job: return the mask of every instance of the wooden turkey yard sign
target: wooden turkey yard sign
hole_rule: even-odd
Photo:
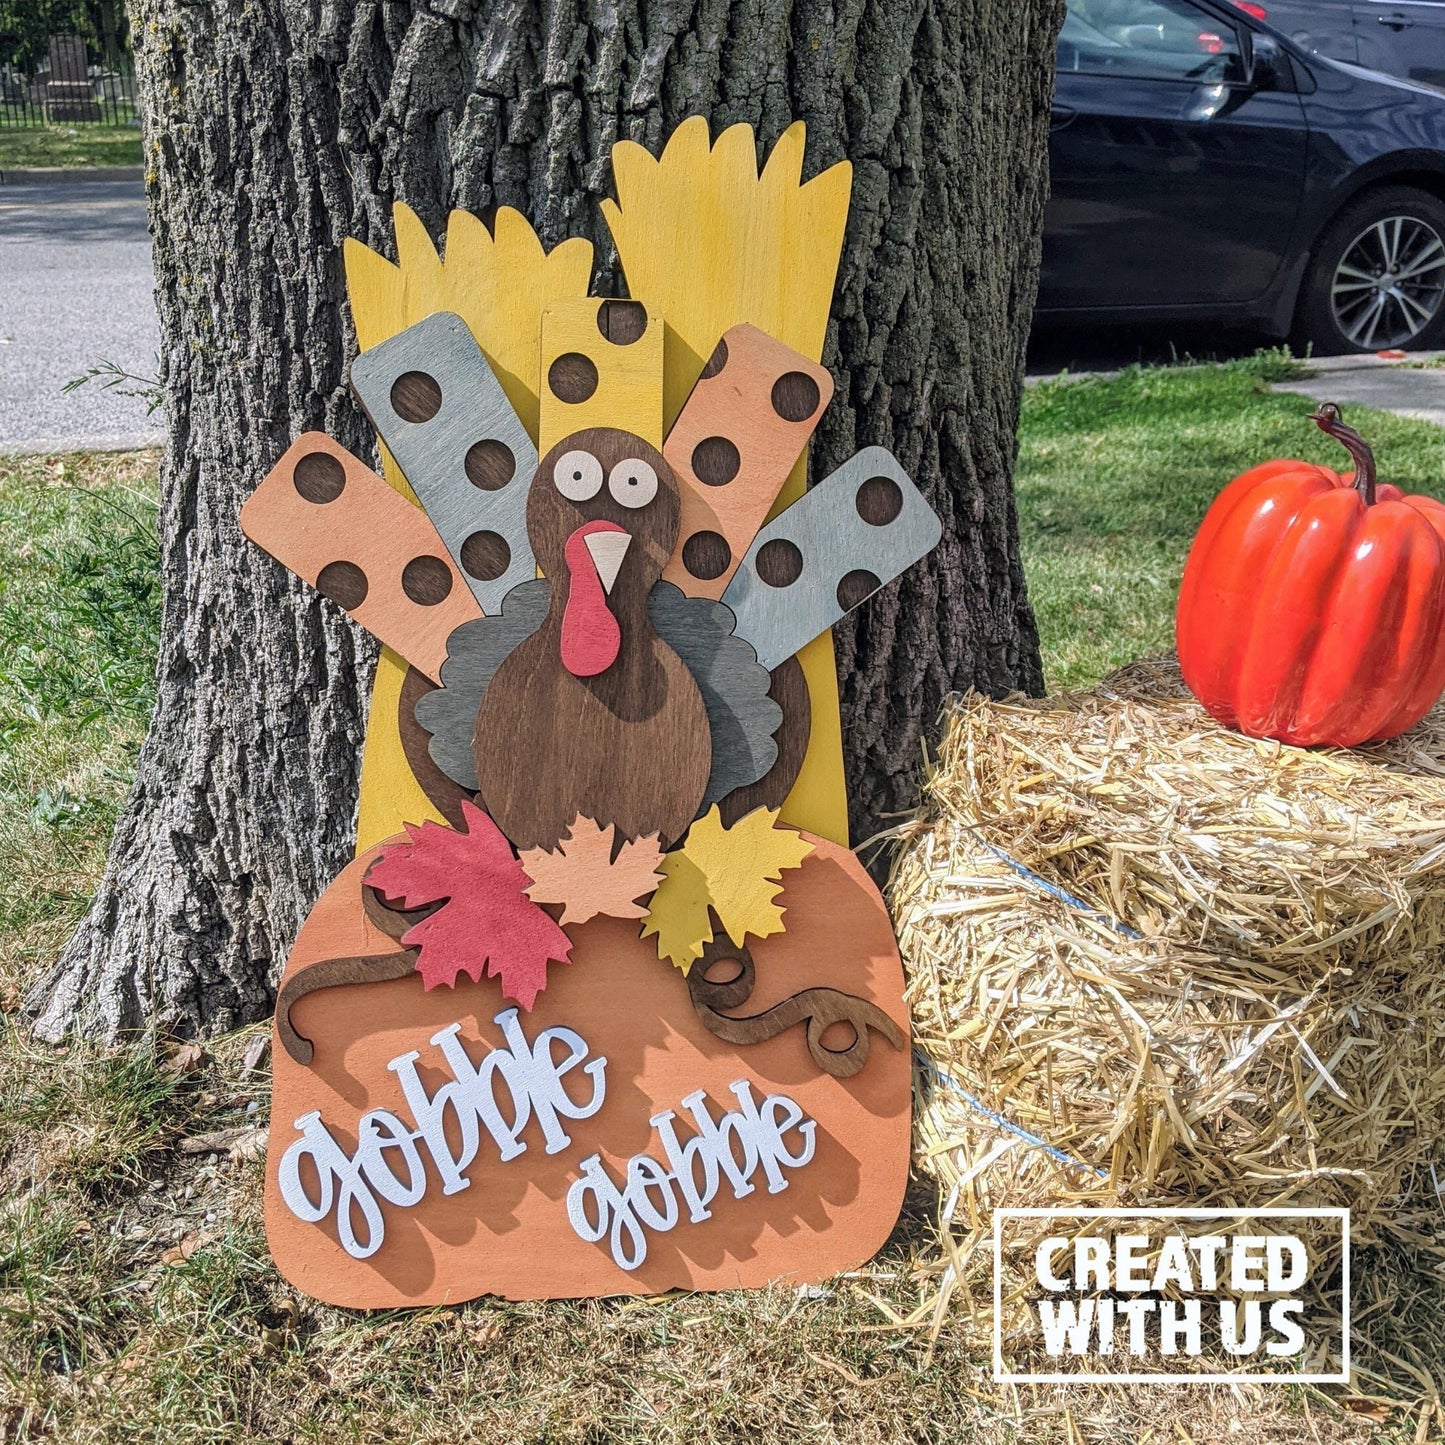
[[[282,1273],[312,1297],[357,1307],[732,1287],[816,1280],[863,1262],[894,1225],[909,1165],[910,1062],[899,953],[881,895],[848,847],[830,625],[925,554],[940,536],[939,520],[889,452],[869,447],[805,492],[806,446],[833,392],[820,359],[852,179],[846,162],[802,185],[803,126],[790,128],[759,175],[751,129],[733,127],[712,146],[700,118],[681,126],[659,160],[630,142],[613,149],[618,204],[603,202],[634,301],[589,297],[591,246],[571,239],[547,254],[521,215],[501,209],[493,230],[454,212],[442,261],[412,212],[396,206],[398,265],[348,242],[346,270],[361,351],[350,379],[383,444],[385,480],[322,433],[301,436],[242,508],[245,533],[383,642],[364,758],[357,857],[327,889],[300,932],[279,987],[266,1213],[269,1244]]]

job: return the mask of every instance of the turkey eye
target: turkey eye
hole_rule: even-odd
[[[658,490],[658,477],[652,466],[642,459],[630,459],[619,463],[612,469],[608,481],[609,490],[615,501],[627,508],[641,508],[652,501]]]
[[[553,480],[558,491],[565,497],[575,502],[581,502],[594,498],[601,489],[603,478],[602,464],[587,451],[575,450],[566,453],[559,458],[554,467]]]

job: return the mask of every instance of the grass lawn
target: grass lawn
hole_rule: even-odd
[[[1079,379],[1049,382],[1030,390],[1025,402],[1018,471],[1018,505],[1027,579],[1041,634],[1047,685],[1051,691],[1087,685],[1124,662],[1173,647],[1174,603],[1189,543],[1207,507],[1224,483],[1251,464],[1276,456],[1296,456],[1347,472],[1353,467],[1345,451],[1308,422],[1309,400],[1267,388],[1293,369],[1282,353],[1266,353],[1225,367],[1133,369],[1112,380]],[[1430,424],[1359,408],[1345,408],[1346,417],[1374,447],[1382,481],[1396,482],[1410,491],[1445,497],[1445,431]]]
[[[70,167],[77,168],[138,165],[142,162],[141,130],[128,124],[97,124],[26,126],[0,126],[0,171],[15,167]]]
[[[260,1137],[270,1100],[260,1026],[202,1048],[142,1042],[108,1055],[31,1048],[16,1017],[24,989],[55,955],[92,887],[146,720],[158,615],[152,455],[0,461],[0,919],[0,1441],[579,1441],[978,1441],[985,1445],[1081,1445],[1085,1441],[1402,1441],[1415,1438],[1416,1420],[1397,1417],[1377,1435],[1381,1410],[1359,1400],[1353,1413],[1315,1390],[999,1387],[957,1323],[945,1325],[932,1354],[921,1336],[890,1326],[878,1300],[903,1313],[933,1291],[917,1265],[933,1256],[928,1190],[916,1192],[893,1239],[864,1275],[817,1290],[517,1306],[487,1299],[456,1308],[367,1316],[299,1300],[269,1266],[260,1219]],[[1244,466],[1278,452],[1341,460],[1304,419],[1305,402],[1262,389],[1278,357],[1210,371],[1152,371],[1034,389],[1026,401],[1018,494],[1025,552],[1052,685],[1077,684],[1170,641],[1173,593],[1190,535],[1214,491]],[[1385,477],[1428,485],[1445,436],[1429,426],[1350,412],[1350,419],[1377,442]]]

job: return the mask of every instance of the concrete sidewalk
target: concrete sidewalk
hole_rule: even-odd
[[[1368,356],[1322,358],[1308,362],[1309,376],[1272,384],[1272,390],[1302,395],[1317,400],[1365,406],[1431,422],[1445,428],[1445,365],[1421,366],[1421,362],[1439,362],[1445,352],[1411,353],[1405,360]]]

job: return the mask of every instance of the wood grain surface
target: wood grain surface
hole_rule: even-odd
[[[682,503],[679,543],[663,575],[691,595],[720,598],[804,450],[834,391],[833,380],[827,369],[746,323],[729,329],[718,343],[666,439],[663,451],[679,479]]]
[[[550,451],[565,435],[602,426],[628,431],[660,449],[663,435],[663,325],[661,316],[640,302],[589,298],[554,302],[542,316],[539,451]]]
[[[484,612],[496,611],[510,588],[534,576],[535,564],[525,530],[526,490],[536,469],[537,449],[461,316],[439,311],[356,357],[350,371],[352,386]],[[404,381],[422,392],[420,403],[409,406]],[[420,384],[429,381],[435,395]]]
[[[942,523],[894,457],[882,447],[861,450],[761,530],[722,598],[737,616],[737,632],[754,644],[760,660],[771,670],[933,549],[942,533]]]
[[[573,962],[551,981],[524,1024],[529,1038],[557,1023],[580,1031],[593,1054],[607,1057],[605,1102],[596,1116],[567,1124],[571,1147],[546,1155],[535,1121],[523,1135],[527,1151],[505,1163],[483,1150],[468,1170],[469,1186],[448,1196],[429,1165],[426,1195],[410,1209],[384,1205],[385,1242],[370,1259],[354,1260],[339,1245],[332,1220],[304,1224],[281,1202],[277,1185],[279,1159],[297,1135],[292,1123],[315,1109],[345,1149],[354,1148],[357,1117],[372,1107],[409,1115],[389,1060],[417,1048],[429,1089],[447,1078],[430,1038],[457,1021],[474,1063],[503,1040],[493,1020],[504,1004],[495,981],[425,991],[420,977],[315,991],[298,998],[291,1013],[298,1032],[316,1042],[310,1068],[277,1047],[265,1203],[269,1247],[282,1274],[305,1294],[341,1306],[368,1308],[456,1302],[489,1292],[519,1299],[804,1284],[859,1266],[884,1242],[896,1219],[908,1173],[911,1066],[907,1049],[875,1046],[859,1074],[841,1081],[819,1070],[798,1027],[741,1050],[718,1039],[696,1018],[685,979],[637,938],[637,923],[598,917],[574,930]],[[711,1219],[650,1236],[647,1260],[632,1274],[617,1268],[604,1244],[587,1244],[568,1227],[564,1199],[583,1159],[597,1152],[614,1179],[632,1155],[661,1152],[649,1118],[700,1089],[725,1108],[735,1080],[752,1080],[757,1094],[786,1093],[817,1123],[817,1154],[775,1195],[762,1188],[739,1200],[721,1189]],[[816,851],[788,879],[789,930],[753,946],[758,975],[749,1010],[759,1013],[811,988],[836,988],[872,1003],[907,1037],[901,966],[888,914],[875,887],[853,854],[815,837]],[[327,959],[386,954],[397,945],[366,918],[359,893],[370,853],[347,868],[318,903],[293,949],[282,984]]]
[[[648,910],[644,901],[654,893],[663,876],[657,870],[662,854],[655,835],[620,843],[611,824],[602,829],[590,819],[576,818],[554,852],[538,848],[522,852],[519,861],[532,883],[525,892],[532,901],[545,905],[561,905],[557,921],[564,926],[582,923],[600,914],[618,918],[644,918]]]
[[[689,991],[696,1014],[708,1030],[724,1042],[747,1047],[766,1042],[791,1029],[802,1026],[809,1053],[820,1069],[838,1079],[853,1077],[866,1067],[872,1048],[870,1029],[897,1051],[906,1049],[906,1035],[877,1004],[833,987],[811,987],[757,1012],[736,1013],[750,1005],[756,985],[756,969],[750,948],[733,943],[717,925],[714,939],[704,947],[701,959],[687,974]],[[721,978],[713,975],[719,968],[727,970]]]
[[[707,119],[696,115],[675,128],[659,158],[634,141],[620,141],[611,151],[616,198],[600,202],[632,295],[645,297],[667,322],[665,413],[669,423],[681,410],[721,335],[738,323],[750,323],[815,362],[821,361],[848,214],[853,167],[845,159],[803,180],[807,131],[802,121],[789,125],[760,163],[758,139],[750,125],[733,125],[712,139]],[[784,820],[844,843],[848,840],[848,806],[844,780],[837,675],[831,636],[824,634],[799,654],[810,691],[812,722],[807,756],[784,806]],[[804,495],[807,467],[800,458],[779,497],[775,512]]]
[[[728,794],[758,780],[775,766],[777,755],[775,736],[782,722],[782,711],[770,695],[771,676],[757,661],[752,646],[734,635],[734,619],[728,608],[709,598],[689,598],[669,582],[655,585],[648,597],[648,614],[659,636],[680,655],[701,692],[708,717],[711,751],[709,777],[700,808],[704,809]]]
[[[665,846],[684,832],[700,806],[711,768],[710,730],[702,693],[678,654],[659,638],[648,615],[647,598],[675,541],[678,510],[677,487],[663,456],[636,435],[601,427],[565,437],[544,457],[528,499],[528,531],[540,566],[551,584],[549,611],[540,628],[511,651],[490,680],[477,718],[474,755],[481,800],[516,848],[553,847],[579,813],[629,839],[656,832]],[[620,527],[632,538],[605,603],[621,629],[617,660],[597,675],[578,677],[562,664],[562,634],[572,583],[565,557],[568,540],[581,526],[599,519]],[[641,509],[622,506],[606,487],[580,502],[565,497],[552,482],[552,471],[563,456],[578,450],[596,457],[605,476],[626,460],[641,457],[655,470],[659,483],[655,497]]]
[[[740,818],[759,808],[781,809],[794,784],[807,752],[811,726],[810,694],[799,659],[795,656],[780,664],[770,674],[769,696],[780,708],[782,721],[774,737],[777,753],[776,761],[762,777],[725,795],[719,803],[723,824],[729,827]]]
[[[541,626],[550,606],[551,584],[544,579],[534,579],[517,587],[504,599],[500,611],[462,626],[449,637],[447,657],[441,668],[441,687],[416,699],[416,721],[429,738],[429,755],[437,767],[457,784],[473,793],[478,786],[474,751],[477,720],[483,698],[495,672],[518,645]]]
[[[567,239],[547,253],[524,215],[509,207],[499,207],[488,224],[464,210],[451,211],[441,255],[420,218],[403,202],[392,207],[396,262],[349,237],[343,249],[349,303],[359,346],[363,352],[437,311],[454,311],[466,322],[529,434],[536,436],[540,316],[548,304],[563,296],[585,297],[592,269],[592,245],[582,238]],[[406,664],[391,650],[384,647],[373,684],[360,786],[356,852],[362,852],[404,824],[439,818],[407,766],[397,727],[397,700]],[[398,464],[382,446],[383,471],[388,484],[409,499],[412,495]]]
[[[416,668],[408,668],[402,683],[397,708],[397,727],[407,766],[428,800],[444,820],[453,827],[463,827],[461,803],[473,797],[470,790],[450,777],[437,765],[430,752],[431,737],[416,719],[417,702],[440,689]],[[427,819],[406,820],[419,824]]]
[[[362,626],[434,681],[439,679],[448,636],[456,626],[480,615],[481,611],[424,513],[395,492],[382,478],[323,433],[311,432],[296,440],[243,506],[240,516],[242,531],[255,543],[347,611]]]
[[[362,757],[357,819],[357,852],[363,852],[381,840],[396,833],[404,824],[443,820],[444,815],[435,807],[413,773],[399,729],[400,695],[410,668],[408,663],[390,648],[383,646],[377,663]]]

